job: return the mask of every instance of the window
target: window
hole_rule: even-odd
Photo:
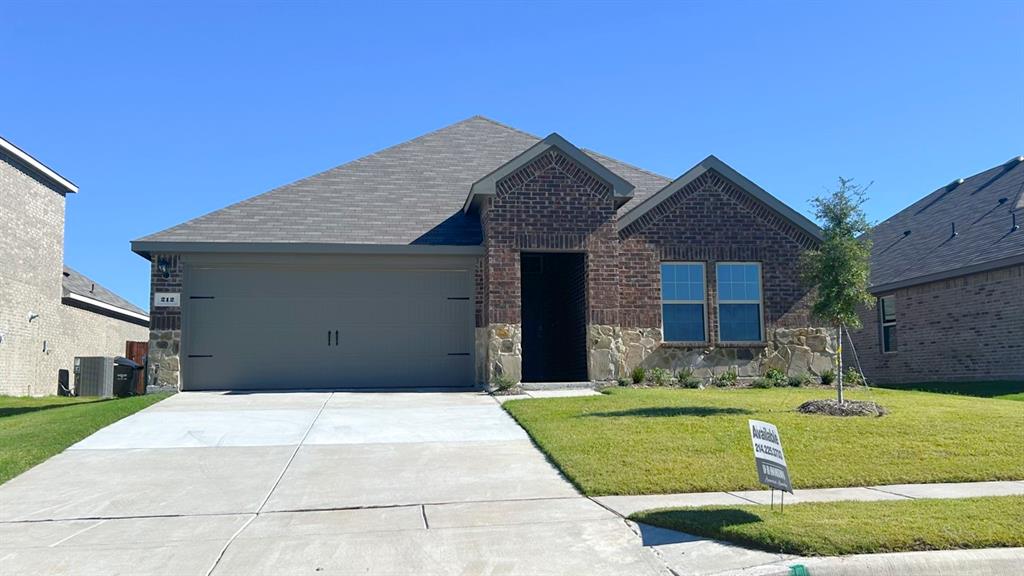
[[[761,276],[760,263],[721,263],[716,266],[718,294],[719,340],[723,342],[758,342],[762,340],[762,319]]]
[[[881,348],[884,353],[895,352],[897,349],[897,329],[895,299],[894,296],[887,296],[879,299],[879,307],[881,330]]]
[[[706,342],[705,301],[705,271],[703,263],[662,263],[661,268],[663,327],[664,342]]]

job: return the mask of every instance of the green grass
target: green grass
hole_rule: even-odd
[[[98,430],[135,412],[166,398],[167,394],[154,394],[118,399],[47,397],[36,398],[16,397],[0,397],[0,484],[38,464]]]
[[[1024,546],[1024,531],[1020,528],[1024,513],[1024,495],[964,499],[857,502],[805,503],[786,506],[782,513],[767,506],[711,507],[646,511],[630,516],[635,521],[774,552],[812,556],[932,550],[1014,547]]]
[[[932,392],[1020,401],[1024,401],[1024,381],[981,381],[977,382],[931,382],[882,385],[883,388]]]
[[[927,393],[873,389],[849,390],[847,398],[875,400],[891,411],[887,416],[843,418],[796,413],[795,408],[805,400],[832,397],[832,391],[823,389],[707,389],[703,390],[614,388],[599,396],[509,401],[503,405],[566,476],[588,495],[675,493],[764,488],[757,483],[747,419],[765,420],[778,426],[794,486],[800,488],[912,483],[1024,479],[1024,461],[1019,448],[1024,439],[1024,405],[1018,402]]]

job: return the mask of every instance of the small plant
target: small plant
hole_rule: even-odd
[[[617,384],[621,387],[625,387],[629,386],[631,382],[629,379],[625,378],[618,378],[617,380]]]
[[[781,370],[777,368],[770,368],[765,373],[763,378],[770,386],[777,387],[781,387],[787,385],[787,378],[785,373]]]
[[[787,379],[788,386],[793,387],[799,387],[806,386],[811,384],[811,378],[806,374],[801,374],[797,375],[791,376]]]
[[[824,372],[820,376],[820,380],[822,385],[827,386],[831,386],[835,381],[835,371],[830,369]]]
[[[771,388],[775,386],[774,382],[767,377],[758,377],[752,381],[750,386],[753,388],[763,388],[761,389]]]
[[[636,366],[631,372],[631,377],[633,384],[640,384],[645,381],[646,377],[646,370],[641,366]]]
[[[735,386],[739,377],[735,371],[730,370],[717,375],[712,378],[712,385],[719,387],[728,387]]]
[[[505,375],[498,375],[493,378],[491,383],[494,391],[499,392],[508,392],[517,387],[517,383]]]
[[[668,384],[671,377],[670,371],[657,367],[650,370],[649,377],[653,385],[658,386],[664,386]]]
[[[685,388],[696,389],[701,387],[702,383],[701,379],[695,376],[691,368],[683,368],[676,372],[676,378],[679,386]]]
[[[853,368],[849,368],[844,372],[843,379],[845,383],[851,386],[863,386],[865,383],[864,379],[860,372],[859,372]]]

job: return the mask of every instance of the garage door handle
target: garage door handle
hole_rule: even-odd
[[[331,344],[331,332],[329,329],[327,332],[327,344],[330,348]]]
[[[337,346],[338,344],[338,337],[339,333],[338,330],[335,330],[334,333],[334,339],[335,337],[334,345]]]

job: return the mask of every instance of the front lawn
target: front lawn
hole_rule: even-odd
[[[166,398],[167,394],[155,394],[117,399],[49,397],[33,398],[0,396],[0,484],[38,464],[98,430],[112,423]]]
[[[1024,381],[981,381],[979,382],[933,382],[881,385],[881,387],[895,389],[912,390],[992,398],[996,398],[1008,400],[1024,401]]]
[[[643,494],[759,489],[748,431],[747,419],[765,420],[778,426],[794,486],[800,488],[917,483],[1024,479],[1024,460],[1019,449],[1024,439],[1024,406],[1019,402],[927,393],[864,388],[848,391],[849,399],[875,400],[891,412],[884,417],[834,417],[796,413],[795,408],[805,400],[833,397],[828,389],[777,388],[773,389],[642,389],[614,388],[599,396],[518,400],[503,405],[566,476],[588,495]]]
[[[964,499],[856,502],[803,503],[786,506],[783,513],[770,510],[768,506],[710,507],[646,511],[630,516],[635,521],[778,553],[805,555],[840,555],[928,550],[965,549],[1024,546],[1024,532],[1019,525],[1024,515],[1024,496],[1005,496]]]

